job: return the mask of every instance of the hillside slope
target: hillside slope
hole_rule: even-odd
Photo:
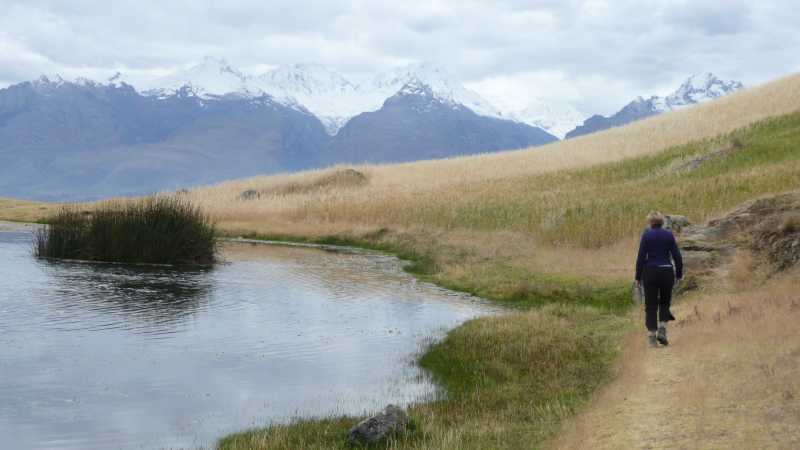
[[[664,114],[621,127],[532,149],[456,158],[440,161],[425,161],[394,165],[356,167],[371,181],[357,189],[346,189],[339,192],[325,191],[264,200],[256,204],[243,204],[229,201],[246,189],[266,189],[284,184],[304,183],[319,177],[321,172],[313,172],[239,180],[197,190],[197,199],[213,206],[220,216],[249,217],[254,211],[274,217],[285,214],[289,220],[295,213],[302,211],[301,217],[324,216],[331,231],[335,222],[352,223],[355,216],[362,225],[392,224],[396,217],[400,224],[418,223],[418,212],[409,214],[401,209],[403,204],[424,195],[442,208],[438,218],[455,217],[454,207],[469,197],[464,190],[497,180],[512,182],[517,179],[607,163],[656,153],[669,148],[720,136],[764,119],[794,112],[800,108],[800,75],[794,75],[783,79],[736,93],[713,102],[701,104],[688,109]],[[518,189],[509,198],[494,198],[502,204],[525,193]],[[349,205],[359,208],[358,216],[350,214]]]

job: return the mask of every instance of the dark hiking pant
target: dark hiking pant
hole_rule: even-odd
[[[643,282],[645,294],[646,328],[650,331],[657,331],[658,321],[665,322],[675,320],[670,311],[672,292],[675,281],[674,272],[672,266],[666,267],[645,267],[643,277]]]

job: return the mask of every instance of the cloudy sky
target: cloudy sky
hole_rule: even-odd
[[[245,71],[258,72],[280,64],[308,62],[325,64],[355,77],[396,66],[421,61],[435,62],[463,80],[470,87],[488,95],[505,96],[521,105],[533,98],[571,103],[583,113],[611,113],[636,95],[662,94],[674,89],[689,74],[707,71],[751,85],[800,70],[800,11],[796,0],[769,1],[735,0],[549,0],[533,1],[403,0],[271,0],[183,1],[141,0],[122,2],[103,0],[0,0],[0,87],[46,74],[103,79],[120,70],[131,79],[161,76],[210,55],[223,58]]]

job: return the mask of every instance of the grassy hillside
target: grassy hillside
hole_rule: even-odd
[[[747,90],[716,101],[685,110],[658,116],[623,127],[534,149],[479,156],[387,166],[367,166],[354,168],[367,177],[368,183],[358,186],[333,184],[324,189],[286,193],[281,186],[311,184],[331,171],[309,172],[292,175],[255,178],[231,182],[192,191],[192,197],[211,208],[222,222],[248,229],[261,228],[268,232],[300,230],[304,234],[322,235],[356,228],[421,225],[440,228],[499,229],[512,225],[514,229],[527,231],[535,228],[542,212],[528,211],[530,205],[541,211],[549,211],[551,206],[561,207],[553,195],[562,193],[564,186],[572,194],[572,180],[560,181],[564,172],[658,153],[668,149],[716,138],[764,119],[797,112],[800,101],[800,74],[762,86]],[[240,193],[247,190],[263,193],[257,201],[241,202],[236,200]],[[532,190],[548,187],[554,179],[558,185],[542,192],[539,198],[531,198]],[[603,181],[604,173],[599,172],[593,181]],[[561,172],[549,178],[538,176]],[[694,150],[686,147],[681,152],[688,153]],[[550,200],[545,203],[533,204],[541,200]],[[595,185],[587,183],[591,190]]]

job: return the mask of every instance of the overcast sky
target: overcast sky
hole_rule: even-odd
[[[737,79],[750,86],[800,69],[800,8],[797,1],[711,0],[516,1],[412,0],[262,0],[188,1],[139,0],[127,2],[100,0],[39,1],[33,0],[0,0],[0,87],[56,72],[69,79],[80,75],[101,80],[120,70],[132,79],[162,75],[208,56],[222,57],[245,71],[260,71],[279,64],[302,62],[323,63],[354,77],[413,62],[431,61],[452,72],[473,88],[486,93],[508,94],[522,104],[534,97],[570,103],[584,113],[611,113],[636,95],[662,94],[672,90],[691,73],[710,71],[726,79]]]

